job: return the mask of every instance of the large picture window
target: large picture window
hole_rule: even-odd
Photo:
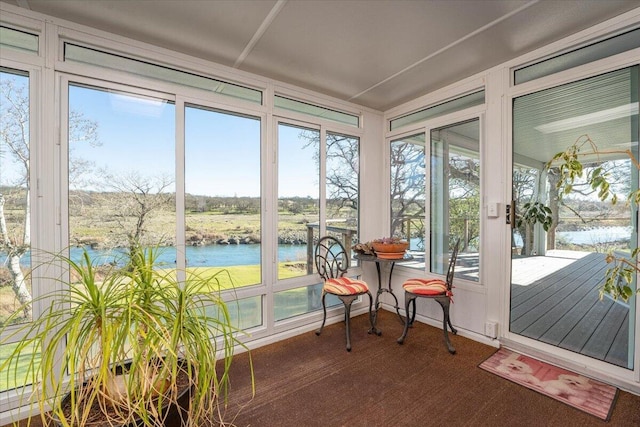
[[[190,105],[185,108],[185,250],[187,271],[201,275],[210,275],[224,269],[228,273],[232,283],[222,282],[226,290],[261,284],[263,262],[261,192],[261,123],[259,118],[218,111],[198,106]],[[262,297],[258,295],[248,298],[243,298],[229,305],[230,314],[242,329],[263,325]]]
[[[359,172],[360,159],[359,152],[359,138],[330,132],[327,132],[326,145],[326,225],[327,233],[335,236],[342,242],[347,249],[359,241],[358,232],[358,223],[360,179]]]
[[[307,254],[319,232],[320,210],[320,130],[284,124],[278,124],[278,248],[277,252],[278,266],[278,278],[282,279],[313,274],[313,267],[308,261]]]

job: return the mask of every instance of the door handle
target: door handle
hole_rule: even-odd
[[[513,199],[510,203],[506,205],[506,224],[510,224],[512,229],[515,228],[516,224],[515,225],[516,220],[515,207],[515,202]]]

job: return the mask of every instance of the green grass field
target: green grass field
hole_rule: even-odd
[[[39,351],[35,351],[32,345],[32,348],[24,351],[22,356],[16,365],[10,365],[2,369],[0,375],[0,390],[8,390],[25,385],[26,377],[30,364],[33,363],[37,366],[40,361]],[[10,353],[16,348],[17,344],[3,344],[0,348],[0,365],[5,361]]]

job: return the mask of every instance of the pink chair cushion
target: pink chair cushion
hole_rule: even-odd
[[[346,277],[328,279],[324,284],[323,291],[327,293],[339,295],[354,295],[364,293],[368,291],[368,285],[363,281]]]
[[[403,285],[405,291],[418,295],[448,295],[452,294],[447,290],[447,284],[444,280],[438,279],[424,279],[416,278],[407,280]]]

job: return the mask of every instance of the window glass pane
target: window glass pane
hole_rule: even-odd
[[[185,154],[186,254],[188,267],[216,270],[223,267],[231,273],[235,287],[261,283],[261,241],[260,152],[260,120],[252,117],[240,116],[188,105],[185,112]]]
[[[263,325],[262,308],[262,296],[258,295],[256,296],[230,301],[226,303],[227,310],[233,327],[243,330]],[[217,313],[221,306],[209,306],[207,312],[208,315],[215,318],[221,318],[225,315]]]
[[[175,106],[164,100],[70,84],[69,91],[69,237],[72,259],[80,255],[83,247],[96,257],[104,257],[104,262],[117,262],[121,253],[137,242],[145,246],[161,246],[159,262],[169,268],[175,268],[176,255],[175,246]]]
[[[16,314],[12,322],[16,323],[29,322],[32,318],[32,308],[28,305],[32,298],[30,273],[31,265],[31,228],[29,212],[31,203],[29,178],[31,172],[29,126],[30,122],[29,77],[25,74],[18,74],[4,68],[0,73],[0,283],[0,297],[3,303],[0,307],[0,323],[4,324],[9,316]],[[24,305],[24,310],[19,309]]]
[[[358,242],[359,184],[359,138],[327,132],[326,178],[326,227],[327,233],[339,239],[349,254],[352,245]],[[352,258],[351,265],[356,263]]]
[[[425,133],[414,134],[391,142],[391,175],[390,180],[391,196],[391,236],[402,237],[410,242],[409,252],[414,256],[414,261],[410,263],[402,263],[403,266],[419,268],[424,268],[424,257],[426,232],[425,225]]]
[[[398,118],[394,119],[390,121],[390,130],[394,130],[410,124],[415,123],[475,106],[484,104],[484,98],[485,92],[482,90],[477,92],[454,99]]]
[[[275,105],[276,107],[305,114],[316,117],[318,117],[337,122],[358,127],[359,125],[359,116],[341,112],[307,103],[302,102],[276,95],[275,98]]]
[[[286,319],[322,309],[322,304],[321,300],[323,283],[319,283],[313,285],[295,288],[275,293],[274,298],[275,321],[285,320]],[[327,294],[325,302],[327,308],[343,304],[335,295]]]
[[[31,302],[33,297],[31,282],[31,225],[30,221],[31,201],[30,175],[31,171],[30,146],[30,112],[29,79],[28,74],[0,68],[0,326],[30,322],[33,318]],[[26,364],[20,364],[15,372],[12,367],[0,375],[0,391],[24,384],[27,379]],[[5,360],[12,345],[4,343],[0,351],[0,364]]]
[[[562,54],[519,69],[515,70],[514,75],[514,82],[516,85],[595,61],[640,47],[640,29],[636,29],[611,38]]]
[[[278,275],[279,279],[313,274],[313,255],[314,243],[318,236],[318,230],[320,210],[319,163],[319,151],[320,131],[283,124],[278,124]]]
[[[125,70],[131,73],[151,78],[201,89],[256,103],[262,104],[262,92],[257,90],[226,82],[156,65],[141,61],[66,43],[65,48],[65,61],[78,62],[121,71]]]
[[[431,183],[430,208],[431,248],[430,253],[432,273],[446,274],[449,262],[449,254],[457,239],[462,240],[454,276],[479,282],[480,214],[480,167],[479,144],[479,119],[469,121],[431,130],[431,152],[430,169]]]
[[[7,48],[24,52],[33,53],[38,54],[38,37],[39,36],[5,27],[0,27],[0,47]]]

